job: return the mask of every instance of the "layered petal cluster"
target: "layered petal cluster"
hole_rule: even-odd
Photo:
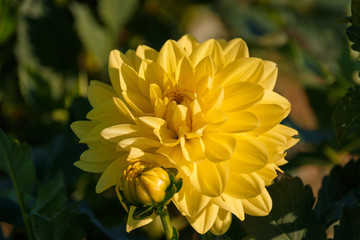
[[[188,34],[177,41],[170,40],[165,43],[159,52],[147,46],[140,46],[135,50],[129,50],[124,54],[116,50],[111,52],[109,60],[109,73],[112,86],[96,81],[91,82],[88,91],[88,97],[93,109],[87,115],[88,120],[73,123],[72,128],[82,142],[89,146],[75,165],[87,172],[103,173],[95,189],[99,193],[114,185],[121,187],[120,180],[129,163],[138,160],[166,168],[176,168],[183,181],[183,188],[171,199],[179,210],[185,217],[197,232],[204,233],[210,230],[215,234],[223,234],[229,227],[233,214],[240,219],[244,220],[244,213],[258,216],[267,215],[272,208],[272,201],[265,187],[270,184],[280,170],[278,166],[285,163],[285,151],[299,141],[292,137],[298,134],[295,130],[279,124],[290,112],[290,104],[286,99],[273,91],[277,76],[277,66],[272,62],[249,56],[247,45],[241,38],[229,41],[213,39],[200,43]]]

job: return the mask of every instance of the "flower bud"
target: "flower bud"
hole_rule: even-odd
[[[157,167],[146,165],[142,162],[136,162],[136,163],[129,165],[127,169],[125,170],[121,180],[123,194],[127,201],[133,204],[138,205],[138,204],[145,205],[151,205],[162,202],[166,195],[166,190],[170,183],[171,182],[167,171],[160,167]]]

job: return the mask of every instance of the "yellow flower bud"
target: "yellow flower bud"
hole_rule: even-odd
[[[121,180],[123,194],[127,201],[133,204],[151,205],[162,202],[164,199],[166,194],[166,190],[170,183],[171,182],[168,174],[166,170],[162,169],[161,167],[157,167],[146,165],[142,162],[136,162],[136,163],[129,165],[125,171]]]

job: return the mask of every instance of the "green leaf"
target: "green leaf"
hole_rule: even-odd
[[[71,6],[71,10],[73,14],[75,21],[75,26],[78,33],[81,41],[84,45],[86,50],[94,56],[100,66],[104,66],[107,62],[110,51],[113,47],[114,43],[109,32],[107,31],[105,27],[101,26],[97,21],[92,15],[90,10],[88,6],[74,2]]]
[[[152,206],[144,206],[142,207],[136,207],[135,211],[134,212],[132,218],[133,216],[133,219],[139,220],[143,219],[152,215],[154,211],[154,207]]]
[[[321,225],[315,215],[311,211],[314,201],[311,188],[308,186],[304,186],[299,178],[287,178],[267,187],[273,201],[273,208],[268,216],[260,217],[250,216],[246,215],[244,221],[240,222],[240,228],[246,235],[245,239],[257,239],[261,240],[266,239],[278,240],[289,239],[295,240],[302,239],[326,239],[325,231],[321,227]]]
[[[101,18],[104,22],[113,32],[115,34],[119,31],[121,27],[125,25],[136,9],[138,5],[139,0],[130,0],[132,1],[124,0],[103,0],[98,2],[99,6],[99,13]]]
[[[33,213],[37,212],[42,215],[48,217],[54,216],[58,212],[63,208],[67,201],[67,197],[64,184],[63,183],[63,178],[60,174],[55,177],[55,179],[40,188],[37,195],[35,203],[32,210]]]
[[[71,210],[67,208],[50,218],[36,213],[31,216],[31,222],[33,231],[36,239],[39,240],[78,240],[83,239],[85,234],[83,230],[75,225],[74,224],[74,219],[75,213],[71,211]]]
[[[13,187],[15,191],[22,216],[27,234],[28,239],[31,240],[32,236],[29,220],[24,199],[26,193],[30,193],[36,180],[35,170],[31,156],[31,151],[29,146],[22,144],[15,140],[10,138],[0,129],[0,170],[2,171],[10,177]]]
[[[9,137],[0,129],[0,170],[7,174],[10,178],[12,182],[14,188],[17,193],[17,197],[23,198],[25,193],[30,193],[36,180],[35,173],[35,169],[31,155],[31,151],[30,147],[25,144],[19,142]]]
[[[352,13],[351,19],[352,25],[349,27],[348,27],[346,32],[349,39],[349,40],[354,43],[351,46],[352,49],[356,51],[360,52],[360,1],[358,0],[352,0],[351,7],[351,15]]]
[[[333,115],[332,121],[335,128],[336,133],[338,141],[342,143],[346,136],[350,134],[360,130],[360,86],[358,86],[349,89],[347,93],[340,101]]]
[[[320,189],[317,203],[314,209],[314,211],[318,216],[325,228],[329,227],[331,224],[340,219],[341,213],[341,209],[345,206],[356,208],[360,201],[360,161],[351,161],[343,167],[339,166],[335,166],[331,171],[329,176],[324,178],[321,189]]]
[[[335,234],[334,236],[334,240],[342,240],[359,239],[360,235],[360,208],[354,209],[345,206],[342,210],[342,216],[340,220],[340,225],[334,227]]]

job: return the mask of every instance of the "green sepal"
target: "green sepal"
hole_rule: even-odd
[[[141,207],[136,207],[136,208],[133,214],[133,219],[137,220],[141,220],[148,217],[152,215],[154,211],[154,206],[143,206]]]
[[[176,228],[174,226],[173,229],[173,236],[172,234],[171,240],[178,240],[179,238],[179,234]]]
[[[183,181],[181,178],[177,180],[174,185],[175,185],[176,191],[175,193],[179,192],[182,187],[183,183]]]

